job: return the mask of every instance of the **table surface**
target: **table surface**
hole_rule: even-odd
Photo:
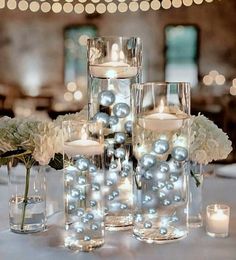
[[[230,236],[227,238],[212,238],[206,235],[204,228],[200,228],[190,229],[189,235],[185,239],[172,243],[160,245],[143,243],[133,238],[131,231],[119,232],[106,232],[105,242],[104,246],[90,253],[79,253],[73,252],[63,247],[63,238],[64,234],[63,223],[63,214],[61,211],[63,203],[62,186],[62,173],[55,173],[49,176],[48,175],[49,191],[54,193],[48,194],[52,204],[49,208],[51,209],[51,215],[48,219],[48,229],[44,232],[26,235],[13,233],[9,231],[8,218],[8,204],[7,199],[8,190],[6,182],[6,176],[1,176],[0,181],[0,245],[0,260],[47,260],[55,259],[59,260],[66,259],[70,260],[74,259],[79,260],[93,260],[108,259],[116,260],[120,259],[139,260],[143,259],[146,260],[158,259],[167,260],[179,259],[186,260],[236,260],[236,201],[235,197],[236,185],[236,179],[229,179],[212,176],[205,178],[203,198],[204,209],[207,204],[214,203],[222,203],[227,204],[231,207],[230,228]],[[59,204],[53,204],[55,198],[61,201]]]

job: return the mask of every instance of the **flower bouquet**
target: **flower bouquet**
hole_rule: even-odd
[[[9,204],[10,208],[10,226],[12,231],[22,233],[28,233],[42,230],[45,226],[45,184],[44,182],[45,178],[41,178],[39,174],[35,174],[35,166],[50,165],[54,168],[58,169],[62,167],[59,153],[61,149],[61,132],[59,127],[52,122],[44,122],[31,119],[20,119],[4,117],[0,119],[0,161],[1,165],[8,164],[9,180],[11,196]],[[14,170],[13,171],[13,166],[20,161],[20,167]],[[24,173],[20,170],[24,169]]]

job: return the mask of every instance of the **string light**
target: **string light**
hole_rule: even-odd
[[[215,0],[128,0],[128,2],[125,0],[76,0],[78,1],[70,0],[65,0],[64,3],[59,0],[18,0],[20,1],[12,0],[0,0],[0,9],[7,8],[13,10],[17,8],[22,11],[31,10],[29,11],[35,12],[42,11],[40,12],[47,13],[51,11],[55,13],[61,13],[59,12],[70,13],[75,12],[76,14],[80,14],[84,12],[91,14],[96,12],[100,14],[107,12],[112,14],[118,12],[124,13],[128,11],[133,12],[141,11],[146,12],[151,9],[156,11],[162,8],[166,10],[172,8],[179,8],[183,6],[189,7],[193,5],[200,5],[206,3],[213,3]]]

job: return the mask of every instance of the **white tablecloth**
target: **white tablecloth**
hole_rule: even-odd
[[[47,260],[52,259],[59,260],[66,259],[70,260],[74,259],[79,260],[98,260],[103,259],[116,260],[120,259],[139,260],[143,259],[148,260],[156,259],[171,260],[175,259],[190,260],[235,260],[236,258],[236,179],[228,179],[213,177],[209,177],[205,179],[204,192],[204,207],[210,203],[223,203],[227,204],[231,207],[230,230],[230,236],[227,238],[212,238],[207,236],[203,228],[191,229],[189,235],[184,239],[180,241],[162,245],[148,244],[140,242],[133,238],[131,232],[106,232],[106,241],[104,246],[91,253],[75,253],[63,247],[63,216],[62,212],[54,213],[48,220],[48,230],[44,232],[30,235],[15,234],[9,231],[8,224],[7,185],[2,181],[0,187],[0,260]],[[55,175],[48,176],[49,184],[55,187],[48,192],[54,192],[49,195],[51,199],[56,197],[60,200],[57,204],[57,211],[62,206],[62,195],[58,196],[56,191],[61,195],[62,185],[62,175],[53,173]]]

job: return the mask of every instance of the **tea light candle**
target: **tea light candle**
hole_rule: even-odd
[[[138,72],[138,68],[137,67],[133,67],[126,63],[122,61],[110,61],[112,62],[101,63],[103,64],[91,65],[89,66],[90,74],[95,77],[100,78],[130,78],[136,76]]]
[[[226,205],[220,205],[214,204],[216,205],[210,205],[207,207],[206,226],[206,230],[208,235],[214,237],[227,237],[229,232],[229,216],[230,208]]]
[[[104,146],[98,142],[93,140],[83,139],[79,140],[76,140],[64,143],[64,153],[71,157],[78,155],[85,155],[89,156],[102,154],[104,149]]]

